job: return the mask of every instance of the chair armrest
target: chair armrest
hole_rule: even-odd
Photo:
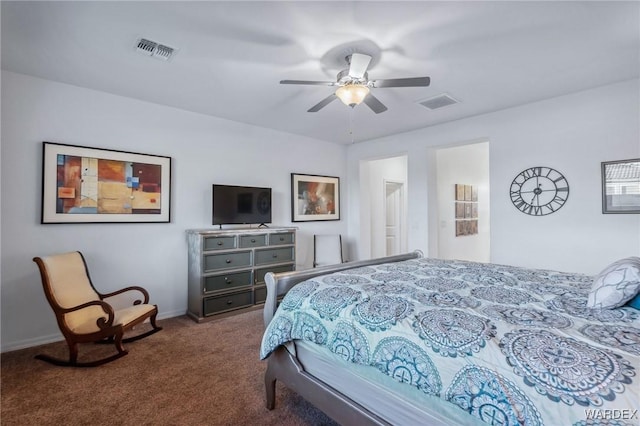
[[[142,303],[147,304],[149,301],[149,295],[146,289],[142,287],[138,286],[130,286],[110,293],[104,294],[99,294],[102,299],[115,296],[129,291],[138,291],[143,294],[144,299],[143,301],[139,300],[135,300],[132,305],[138,305]]]
[[[108,316],[108,317],[105,321],[104,317],[99,317],[96,322],[99,328],[103,329],[112,326],[115,316],[113,308],[106,302],[94,300],[94,301],[87,302],[70,308],[60,308],[60,313],[63,314],[69,313],[81,310],[91,306],[100,306]]]

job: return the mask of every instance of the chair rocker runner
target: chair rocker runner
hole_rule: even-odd
[[[58,325],[67,343],[69,350],[69,361],[41,354],[35,358],[60,366],[93,367],[118,359],[128,353],[122,344],[146,337],[163,329],[156,325],[157,306],[149,304],[149,295],[146,289],[138,286],[131,286],[106,294],[99,293],[93,286],[85,259],[80,252],[76,251],[52,256],[32,258],[39,268],[46,297],[55,314]],[[108,357],[88,362],[78,362],[78,343],[113,343],[119,353]],[[131,306],[119,310],[103,300],[126,292],[138,292],[144,300],[136,299]],[[152,329],[144,333],[125,339],[124,334],[149,318]]]

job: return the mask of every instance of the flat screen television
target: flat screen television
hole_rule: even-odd
[[[213,225],[235,224],[264,224],[271,223],[272,219],[271,200],[271,188],[240,186],[213,184],[212,189],[212,221]]]

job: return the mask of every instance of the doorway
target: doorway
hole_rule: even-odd
[[[402,155],[393,157],[371,160],[363,160],[360,164],[360,229],[362,253],[360,258],[375,258],[406,251],[407,243],[407,210],[406,206],[407,176],[407,155]]]
[[[403,244],[402,231],[404,212],[404,183],[402,182],[385,180],[384,184],[385,190],[385,222],[386,256],[396,255],[403,252]]]
[[[482,262],[490,262],[490,209],[489,142],[485,140],[466,144],[439,148],[435,150],[436,165],[435,187],[436,199],[433,222],[438,225],[429,228],[437,231],[430,234],[430,238],[437,246],[434,256],[444,259],[455,259]],[[470,188],[477,193],[477,197],[469,199],[465,196],[463,201],[454,196],[456,185],[463,185]],[[458,233],[458,226],[460,222],[475,222],[475,232],[465,233]],[[464,207],[464,214],[460,214],[455,208]],[[469,212],[477,212],[469,215],[466,209],[469,205]]]

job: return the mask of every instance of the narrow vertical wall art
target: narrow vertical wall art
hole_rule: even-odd
[[[477,188],[471,185],[459,184],[455,184],[455,190],[454,194],[455,200],[455,236],[462,236],[478,234],[478,197]]]

